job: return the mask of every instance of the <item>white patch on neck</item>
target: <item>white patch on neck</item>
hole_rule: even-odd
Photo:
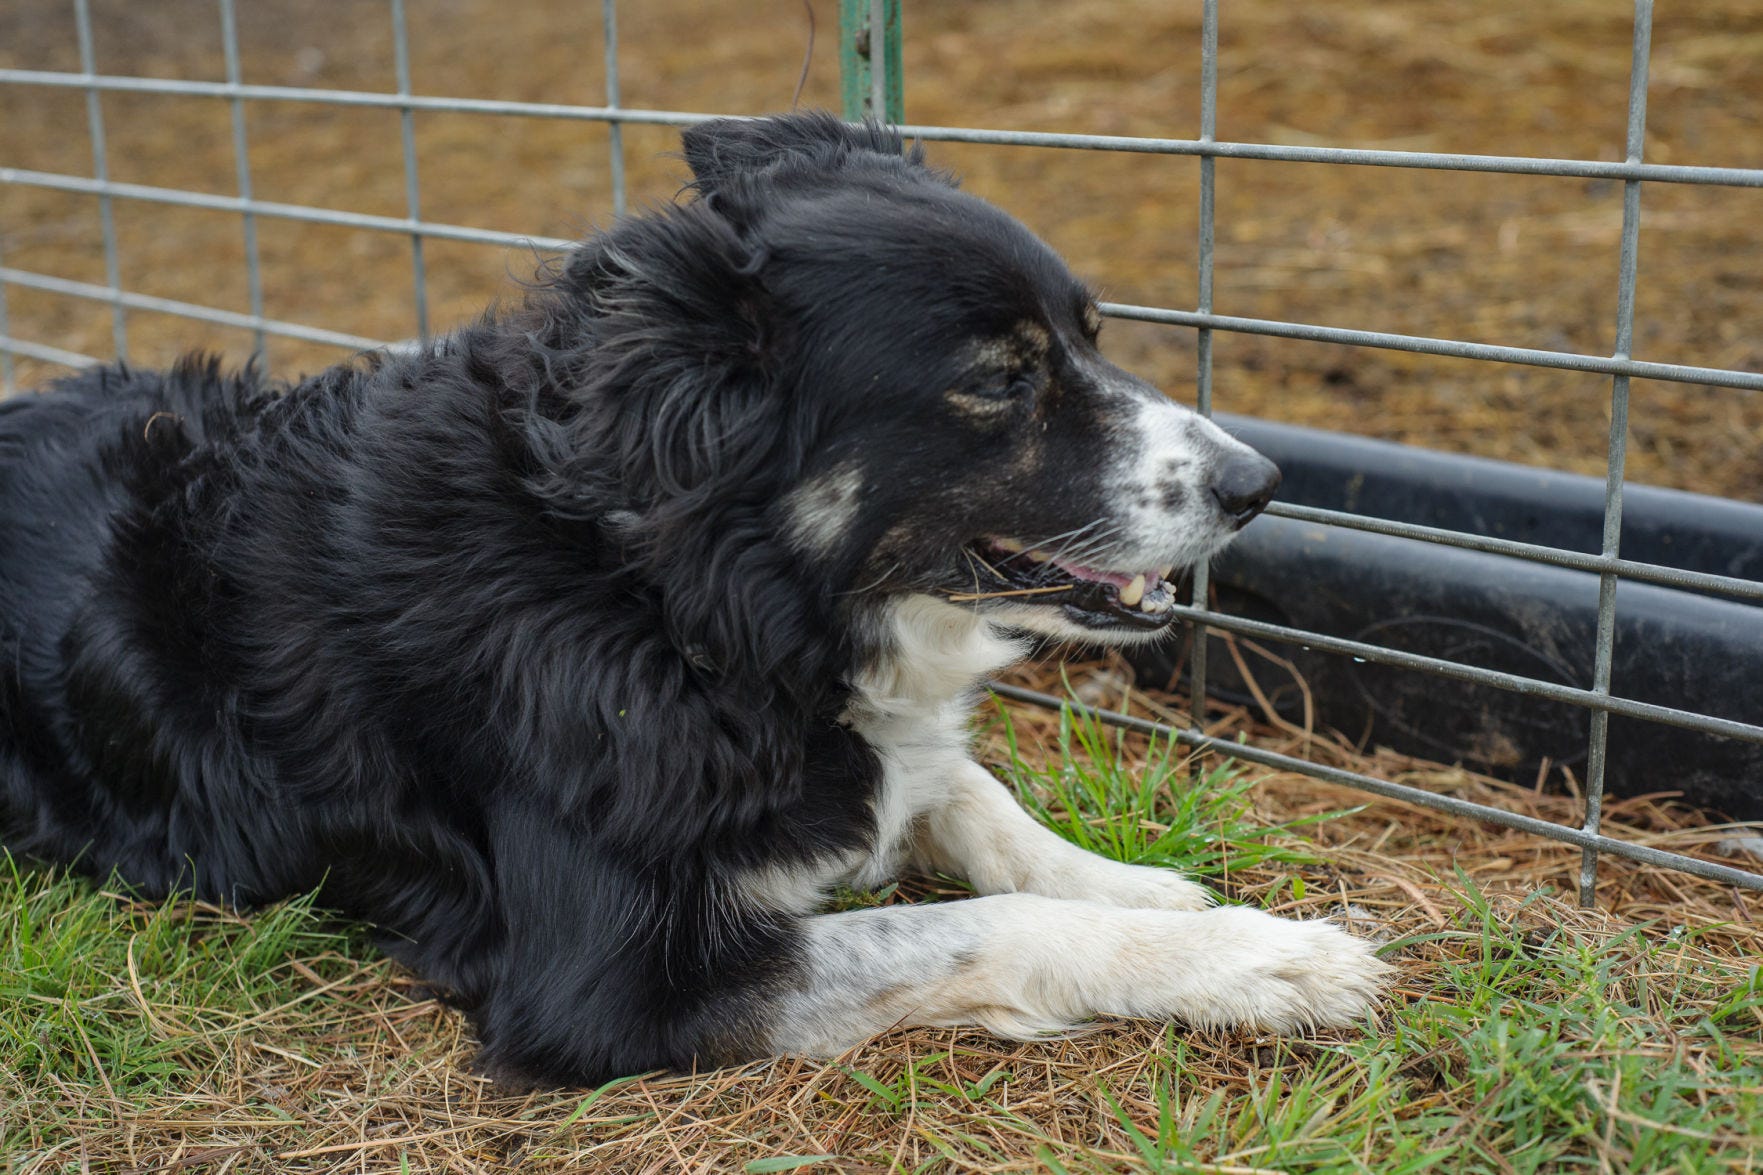
[[[835,550],[850,531],[861,501],[863,486],[863,472],[860,466],[853,462],[839,465],[796,486],[786,497],[787,532],[791,545],[808,554],[822,555]]]
[[[1026,655],[1028,645],[1022,639],[1009,637],[974,612],[928,595],[911,595],[892,605],[885,615],[882,652],[874,664],[864,667],[854,681],[858,696],[852,703],[852,718],[862,730],[864,713],[877,716],[899,713],[917,718],[951,703],[962,703],[980,680]]]

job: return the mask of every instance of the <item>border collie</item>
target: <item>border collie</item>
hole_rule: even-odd
[[[703,123],[683,135],[694,195],[591,235],[522,300],[432,345],[366,356],[288,387],[191,358],[165,373],[99,366],[0,406],[0,834],[9,850],[121,879],[149,896],[181,891],[246,907],[322,887],[322,901],[373,923],[386,949],[472,1016],[485,1070],[508,1081],[575,1083],[787,1053],[828,1056],[896,1025],[977,1025],[1016,1039],[1058,1032],[1101,1014],[1279,1031],[1352,1023],[1369,1009],[1387,966],[1335,925],[1220,907],[1175,871],[1105,861],[1040,827],[969,754],[967,717],[982,680],[1044,637],[1127,643],[1169,631],[1172,570],[1217,550],[1270,499],[1279,477],[1271,462],[1101,357],[1095,299],[1047,246],[880,128],[803,115]],[[872,887],[906,869],[967,879],[973,900],[824,913],[834,886]]]

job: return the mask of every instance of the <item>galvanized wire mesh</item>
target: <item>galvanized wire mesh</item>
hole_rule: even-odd
[[[1617,583],[1623,578],[1763,602],[1763,582],[1624,560],[1620,540],[1630,381],[1636,377],[1762,391],[1763,373],[1638,360],[1631,354],[1642,190],[1646,182],[1763,188],[1763,169],[1648,164],[1643,159],[1653,2],[1635,0],[1625,159],[1621,161],[1299,146],[1217,140],[1219,3],[1204,0],[1201,45],[1201,112],[1198,138],[1159,138],[910,125],[901,129],[920,140],[1199,157],[1199,296],[1193,310],[1108,303],[1105,314],[1196,331],[1198,408],[1211,412],[1213,335],[1223,331],[1606,374],[1612,378],[1602,545],[1597,555],[1316,508],[1276,504],[1269,513],[1300,520],[1429,542],[1596,573],[1600,582],[1595,663],[1590,687],[1571,686],[1219,613],[1208,607],[1208,569],[1197,569],[1192,603],[1177,610],[1202,633],[1206,629],[1300,644],[1314,649],[1576,705],[1589,711],[1585,819],[1577,829],[1208,736],[1197,725],[1181,728],[1095,709],[1102,720],[1256,763],[1304,773],[1379,795],[1535,833],[1582,849],[1581,901],[1593,900],[1599,853],[1608,853],[1750,889],[1763,889],[1763,876],[1610,837],[1600,830],[1610,714],[1641,718],[1719,737],[1763,743],[1763,726],[1625,698],[1611,690]],[[252,331],[260,350],[266,334],[355,349],[383,346],[385,341],[265,316],[257,232],[261,218],[351,227],[409,237],[417,332],[429,335],[424,242],[433,239],[546,249],[567,249],[573,242],[424,220],[412,120],[418,111],[580,121],[607,125],[614,213],[626,206],[622,128],[626,124],[690,125],[711,114],[621,105],[615,0],[602,0],[607,104],[595,107],[413,94],[403,0],[389,0],[396,73],[395,93],[241,83],[234,0],[218,0],[226,65],[226,82],[105,75],[96,70],[88,0],[73,0],[81,72],[0,69],[0,85],[81,91],[85,96],[93,165],[90,177],[0,166],[0,183],[91,195],[99,205],[106,282],[99,285],[10,267],[0,251],[0,381],[13,390],[15,356],[77,367],[98,360],[45,342],[11,337],[5,292],[11,285],[109,304],[117,357],[127,358],[127,312],[148,310]],[[1622,180],[1624,188],[1614,351],[1606,356],[1221,315],[1214,310],[1215,161],[1220,158]],[[253,195],[244,109],[248,103],[306,103],[397,110],[401,120],[406,216],[396,217],[260,200]],[[242,218],[250,309],[244,313],[142,294],[122,288],[112,207],[121,200],[233,212]],[[142,93],[209,97],[230,104],[238,190],[237,197],[109,180],[101,94]],[[870,0],[873,103],[880,107],[890,63],[880,0]],[[1206,641],[1193,641],[1194,715],[1205,714]],[[1059,698],[999,685],[999,694],[1038,705],[1060,705]]]

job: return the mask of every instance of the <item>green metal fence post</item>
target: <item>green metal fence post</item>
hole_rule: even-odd
[[[903,73],[901,47],[901,0],[840,0],[840,62],[844,118],[854,121],[869,116],[894,125],[903,122]],[[880,62],[879,80],[875,67]]]

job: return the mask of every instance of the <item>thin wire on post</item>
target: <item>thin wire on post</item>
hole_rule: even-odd
[[[1619,558],[1629,409],[1630,376],[1617,373],[1612,382],[1602,553],[1608,559]],[[1625,181],[1623,223],[1620,249],[1615,358],[1628,359],[1632,350],[1635,291],[1637,283],[1641,180]],[[1635,0],[1635,11],[1625,161],[1639,164],[1644,148],[1653,0]],[[1599,832],[1608,746],[1609,711],[1593,710],[1590,727],[1584,830],[1594,835]],[[1594,691],[1607,696],[1611,691],[1617,576],[1605,571],[1600,577]],[[1582,907],[1595,906],[1598,856],[1595,846],[1583,849],[1579,883],[1579,902]]]
[[[412,107],[406,102],[401,105],[401,124],[408,220],[420,223],[419,177],[414,135],[414,119]],[[419,227],[411,231],[414,306],[418,338],[426,345],[429,335],[423,232]],[[399,97],[407,100],[412,95],[406,19],[403,0],[391,0],[394,35],[395,64]]]
[[[618,67],[618,43],[616,13],[616,0],[602,0],[602,9],[606,82],[606,100],[609,110],[616,112],[620,105],[620,85]],[[609,163],[614,215],[622,218],[626,209],[626,184],[624,170],[624,152],[621,122],[615,117],[609,120]]]
[[[120,265],[112,204],[110,195],[100,192],[99,205],[108,286],[118,296],[112,303],[114,353],[118,360],[128,360],[126,315],[120,298],[121,290]],[[107,152],[100,93],[95,85],[87,85],[86,101],[95,180],[101,185],[108,184]],[[82,69],[87,80],[96,76],[95,55],[88,0],[74,0],[79,49]]]
[[[1204,154],[1200,158],[1199,196],[1197,313],[1213,314],[1215,183],[1215,158]],[[1201,142],[1212,142],[1216,132],[1218,0],[1205,0],[1203,9],[1201,96]],[[1200,622],[1193,625],[1189,673],[1191,721],[1195,730],[1203,732],[1206,722],[1208,671],[1208,629]],[[1212,416],[1213,335],[1209,326],[1197,329],[1196,408],[1203,417]],[[1210,595],[1209,561],[1203,558],[1192,568],[1192,601],[1194,608],[1207,609]]]
[[[253,328],[253,350],[258,357],[265,353],[266,334],[261,324],[264,314],[260,259],[254,214],[247,208],[242,214],[244,247],[246,255],[250,315],[258,322]],[[230,99],[230,107],[238,191],[242,200],[250,201],[253,195],[245,115],[242,98],[235,96]],[[229,85],[238,86],[242,81],[234,0],[220,0],[226,74]]]

